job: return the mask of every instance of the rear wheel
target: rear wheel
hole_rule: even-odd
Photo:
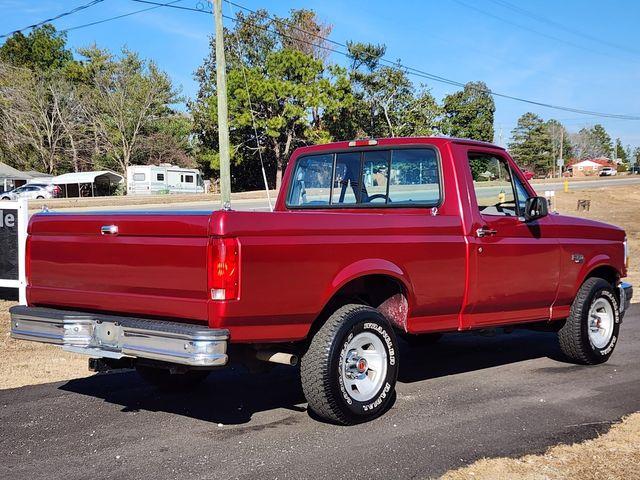
[[[42,196],[37,196],[36,199],[44,199],[44,197]]]
[[[597,364],[606,362],[613,352],[619,338],[620,321],[619,304],[613,286],[604,279],[593,277],[586,280],[580,289],[572,305],[569,316],[558,334],[561,349],[565,355],[575,362],[583,364]]]
[[[370,420],[385,412],[393,400],[398,370],[398,350],[394,332],[383,315],[376,309],[361,305],[347,305],[335,311],[313,338],[310,345],[301,362],[302,387],[310,408],[314,413],[327,420],[341,424],[353,424]]]
[[[10,200],[10,197],[5,196],[0,199],[2,200]]]
[[[206,370],[192,370],[181,373],[172,373],[170,369],[138,365],[135,369],[144,381],[162,391],[183,391],[193,389],[206,379],[210,372]]]

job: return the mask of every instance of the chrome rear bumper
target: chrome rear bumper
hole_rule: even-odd
[[[100,358],[138,357],[191,366],[205,367],[226,365],[228,358],[226,352],[229,335],[227,330],[206,328],[202,326],[175,322],[77,312],[37,307],[15,306],[10,309],[11,319],[11,338],[34,341],[59,345],[65,350]]]

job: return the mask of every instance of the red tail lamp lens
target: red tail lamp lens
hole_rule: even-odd
[[[212,301],[213,300],[235,300],[239,298],[240,266],[239,251],[240,249],[238,239],[234,238],[213,238],[210,244],[209,286]]]

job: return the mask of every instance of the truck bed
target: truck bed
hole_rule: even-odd
[[[152,317],[174,318],[207,323],[207,247],[210,213],[177,212],[165,213],[128,212],[124,213],[109,213],[69,214],[45,213],[34,215],[29,226],[28,259],[29,280],[28,299],[30,305],[56,307]],[[101,234],[101,227],[117,225],[118,235]]]

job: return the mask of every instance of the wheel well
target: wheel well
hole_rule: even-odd
[[[406,324],[408,309],[408,302],[406,290],[400,281],[388,275],[366,275],[355,279],[342,286],[331,298],[313,324],[308,336],[309,339],[315,334],[330,315],[342,306],[353,303],[367,305],[380,310],[394,327],[406,330]]]
[[[585,277],[584,282],[589,278],[596,277],[601,278],[607,281],[611,284],[615,286],[619,278],[619,275],[616,269],[610,266],[604,265],[594,269]]]

